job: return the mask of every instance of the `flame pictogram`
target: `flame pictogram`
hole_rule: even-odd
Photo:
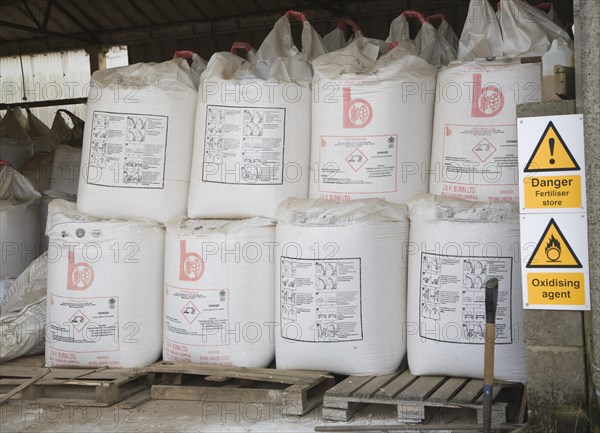
[[[552,234],[545,248],[545,253],[549,261],[556,262],[560,258],[561,254],[561,244]]]

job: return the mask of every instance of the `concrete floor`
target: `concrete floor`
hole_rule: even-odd
[[[78,407],[51,405],[43,407],[38,404],[25,403],[18,400],[12,400],[0,406],[1,423],[0,428],[1,433],[18,432],[37,433],[138,432],[142,433],[165,432],[204,432],[209,433],[242,432],[279,433],[312,432],[316,426],[342,424],[322,421],[320,407],[302,417],[284,416],[277,405],[226,403],[208,403],[184,401],[158,400],[151,400],[133,409],[123,409],[123,403],[106,408]],[[398,425],[395,411],[389,406],[377,406],[371,405],[366,407],[349,422],[341,425],[367,426],[372,425]],[[434,415],[430,421],[436,423],[475,422],[472,414],[453,410],[448,412],[440,411]],[[446,433],[452,429],[435,430]]]

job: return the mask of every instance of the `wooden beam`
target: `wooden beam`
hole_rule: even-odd
[[[29,108],[46,107],[68,105],[83,104],[87,103],[87,98],[74,98],[70,99],[49,100],[43,101],[32,101],[12,103],[4,103],[0,104],[0,110],[5,110],[16,107]]]

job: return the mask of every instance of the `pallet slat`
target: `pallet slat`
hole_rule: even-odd
[[[452,398],[452,403],[465,404],[470,404],[476,401],[476,398],[481,394],[483,386],[483,381],[481,380],[472,379],[461,389],[457,395]]]
[[[406,388],[398,394],[398,398],[405,400],[417,401],[421,401],[425,399],[435,391],[447,378],[440,376],[421,376]]]
[[[3,398],[7,398],[19,392],[22,400],[29,400],[41,403],[54,403],[66,405],[85,406],[108,406],[128,398],[145,389],[149,389],[154,379],[154,373],[145,373],[129,369],[88,369],[29,367],[26,365],[38,365],[38,360],[26,360],[22,363],[17,361],[2,365],[0,369],[0,384],[7,393]]]
[[[424,421],[427,413],[434,413],[434,411],[426,411],[427,408],[470,409],[475,411],[479,420],[483,410],[480,397],[483,384],[481,380],[477,380],[466,378],[454,378],[442,376],[412,376],[408,370],[402,369],[396,373],[387,375],[363,377],[350,377],[325,393],[322,413],[323,419],[333,421],[349,421],[355,413],[366,404],[380,404],[396,406],[399,422],[418,423]],[[516,384],[505,385],[499,382],[494,388],[494,399],[500,395],[505,396],[498,401],[494,401],[492,408],[494,419],[505,421],[509,412],[509,406],[516,403],[504,400],[513,392],[502,394],[503,389]]]
[[[152,399],[211,401],[232,402],[279,403],[283,405],[282,412],[287,415],[302,415],[322,403],[324,392],[334,386],[335,382],[333,376],[326,372],[291,370],[278,370],[270,368],[246,368],[227,366],[178,363],[168,363],[164,362],[148,367],[145,371],[162,374],[162,384],[152,386]]]
[[[408,386],[415,380],[416,380],[416,376],[414,376],[407,370],[403,372],[391,382],[380,389],[374,396],[381,399],[386,400],[390,400]]]
[[[458,392],[469,380],[462,378],[450,378],[431,395],[428,400],[435,402],[446,402]]]
[[[354,393],[354,396],[362,398],[365,397],[372,397],[375,393],[379,391],[386,385],[392,381],[399,376],[399,373],[394,373],[385,375],[377,376],[373,376],[372,379]]]

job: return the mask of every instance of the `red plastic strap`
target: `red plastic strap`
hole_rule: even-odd
[[[192,59],[194,55],[195,54],[191,51],[183,50],[181,51],[176,51],[174,54],[173,59],[180,58]]]
[[[360,31],[360,29],[358,25],[351,19],[344,18],[340,18],[337,28],[341,30],[344,30],[346,26],[350,26],[352,29],[353,33]]]
[[[307,21],[306,17],[302,12],[294,11],[291,10],[286,12],[285,16],[289,19],[293,18],[299,21],[303,24]]]
[[[424,24],[426,21],[425,17],[419,12],[412,10],[408,10],[410,11],[404,11],[402,14],[409,18],[417,18],[421,24]]]
[[[442,13],[435,13],[437,14],[433,14],[427,17],[427,21],[429,22],[436,21],[441,21],[439,22],[447,21],[447,20],[446,16]]]
[[[389,50],[391,50],[399,45],[401,43],[398,41],[394,41],[389,43]]]
[[[5,160],[0,160],[0,166],[6,166],[10,167],[11,165],[9,161]]]
[[[248,54],[253,49],[252,45],[250,43],[244,42],[234,42],[231,47],[230,51],[235,54],[238,49],[245,50]]]
[[[541,10],[545,11],[549,11],[553,8],[553,4],[552,2],[548,2],[546,3],[538,4],[536,7]]]

